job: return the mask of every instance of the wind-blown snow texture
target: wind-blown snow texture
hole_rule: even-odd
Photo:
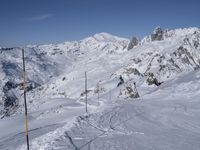
[[[198,150],[200,146],[200,103],[199,99],[200,93],[200,30],[197,28],[193,28],[170,30],[163,30],[158,26],[151,35],[147,36],[141,40],[134,38],[130,41],[124,38],[120,38],[106,33],[100,33],[82,40],[49,45],[31,46],[24,47],[26,57],[27,79],[27,91],[30,138],[31,150],[38,150],[63,149],[72,150],[86,149],[97,150],[186,150]],[[22,74],[21,47],[17,48],[0,48],[0,117],[0,149],[5,150],[9,150],[16,149],[21,150],[26,148],[24,128],[24,112],[22,92]],[[88,77],[88,107],[89,113],[85,114],[85,109],[84,74],[86,70]],[[134,89],[134,83],[135,81],[140,98],[133,99],[131,94],[128,89]],[[152,82],[153,77],[164,83],[157,87]],[[119,79],[120,74],[123,77],[124,83],[118,87]]]

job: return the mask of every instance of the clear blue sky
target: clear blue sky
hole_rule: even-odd
[[[196,27],[200,26],[200,0],[0,0],[0,46],[2,47],[23,46],[27,44],[40,44],[57,43],[69,40],[78,40],[99,32],[107,32],[116,35],[129,38],[133,36],[143,37],[146,34],[148,34],[158,25],[165,28]]]

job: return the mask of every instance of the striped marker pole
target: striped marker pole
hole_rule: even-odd
[[[26,79],[25,64],[24,49],[22,49],[22,53],[23,63],[23,83],[24,95],[24,99],[25,113],[25,124],[26,136],[27,146],[27,150],[29,150],[29,143],[28,128],[28,121],[27,110],[26,95]]]
[[[86,114],[88,112],[87,105],[87,91],[88,93],[87,88],[87,72],[85,72],[85,92],[86,96],[85,94],[86,98],[85,96],[86,108]]]

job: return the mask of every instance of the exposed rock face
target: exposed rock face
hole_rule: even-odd
[[[13,113],[14,113],[14,109],[19,105],[19,90],[23,90],[23,83],[16,83],[13,81],[7,81],[3,87],[3,95],[2,99],[4,110],[3,109],[0,113],[0,115],[9,116]],[[41,85],[38,85],[40,84],[35,83],[32,81],[27,81],[26,87],[26,91],[28,92]]]
[[[127,68],[125,72],[123,72],[129,75],[132,74],[140,76],[142,76],[142,74],[137,70],[139,69],[133,68],[129,67],[131,68]]]
[[[5,116],[9,116],[10,114],[10,112],[9,111],[13,108],[11,107],[16,107],[18,102],[18,99],[16,95],[15,96],[15,92],[14,89],[17,88],[18,85],[10,81],[6,82],[6,83],[3,88],[3,91],[4,95],[2,99],[4,103],[4,112],[3,112]]]
[[[139,39],[135,37],[133,37],[130,42],[128,46],[127,50],[129,50],[138,45],[139,45]]]
[[[160,41],[164,39],[164,32],[161,27],[157,27],[154,31],[152,35],[151,33],[151,40],[154,41]]]
[[[181,46],[173,53],[177,58],[182,60],[182,62],[191,66],[193,66],[194,70],[199,68],[199,63],[194,60],[193,55],[192,53],[187,50],[187,49],[182,46]]]
[[[162,84],[162,82],[159,82],[157,78],[155,77],[153,73],[149,73],[148,76],[147,81],[148,85],[156,84],[154,85],[158,86]]]
[[[124,80],[120,74],[120,78],[119,79],[120,81],[117,86],[118,87],[124,83]]]
[[[120,90],[119,97],[130,98],[138,98],[139,96],[139,94],[136,87],[136,83],[133,81],[129,81],[125,83],[124,82],[123,86],[120,86]]]

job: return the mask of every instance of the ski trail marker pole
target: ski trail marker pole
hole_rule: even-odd
[[[23,85],[24,95],[24,99],[25,113],[25,123],[26,137],[27,146],[27,150],[29,150],[29,143],[28,128],[28,119],[27,110],[26,95],[26,79],[25,64],[24,49],[22,49],[22,53],[23,65]]]

